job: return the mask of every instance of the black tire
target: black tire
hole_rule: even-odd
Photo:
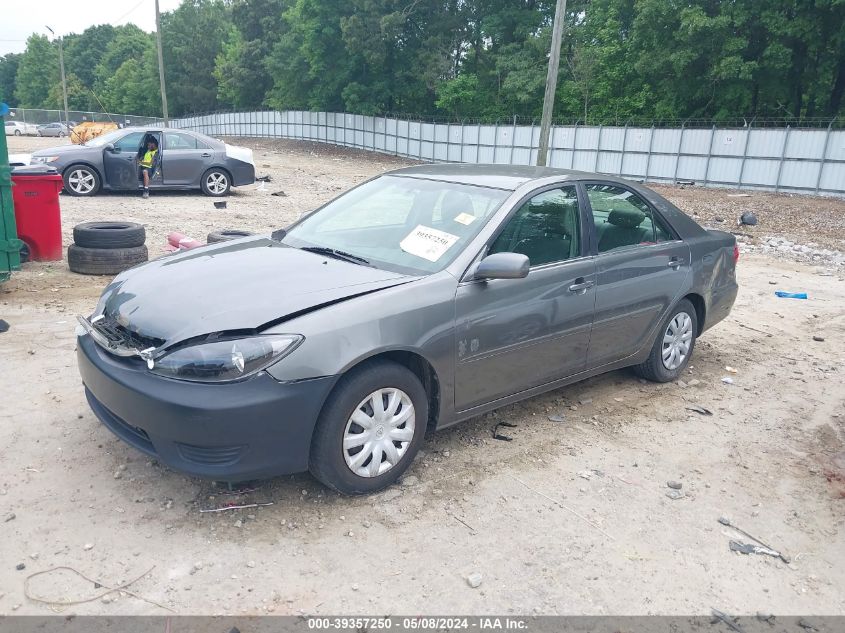
[[[313,476],[327,486],[343,494],[350,495],[370,494],[390,486],[405,472],[412,462],[424,439],[428,418],[428,399],[425,390],[417,376],[404,366],[388,361],[372,361],[361,365],[342,377],[326,401],[317,423],[312,440],[309,468]],[[360,476],[352,471],[344,459],[343,437],[352,414],[363,400],[377,390],[386,388],[400,389],[408,396],[414,409],[414,431],[412,439],[398,462],[382,474],[371,477]]]
[[[74,164],[66,168],[63,174],[64,189],[70,196],[91,196],[95,195],[99,192],[101,185],[101,178],[95,169],[87,165],[81,164]],[[77,179],[83,178],[86,183],[92,182],[90,189],[86,187],[82,187]]]
[[[21,131],[16,129],[14,132],[14,135],[18,137],[22,136],[21,135]]]
[[[693,354],[698,332],[698,320],[695,308],[688,300],[682,299],[673,309],[660,325],[657,331],[656,339],[648,358],[641,364],[634,367],[635,374],[650,381],[663,383],[674,381],[681,375],[688,365]],[[691,337],[688,351],[683,361],[676,367],[669,370],[663,360],[663,350],[664,338],[670,325],[678,315],[686,314],[689,318],[691,323]]]
[[[254,235],[253,232],[242,230],[226,229],[224,230],[211,232],[207,236],[207,244],[217,243]]]
[[[204,173],[201,179],[201,189],[204,194],[213,197],[222,197],[229,194],[231,187],[231,175],[225,170],[221,168],[211,168]]]
[[[74,244],[68,247],[68,264],[71,271],[82,274],[97,275],[115,275],[141,263],[148,261],[148,251],[146,246],[140,246],[129,248],[116,248],[110,249],[82,247]]]
[[[31,250],[29,246],[25,241],[19,251],[20,262],[23,263],[29,262],[31,255]]]
[[[141,246],[145,244],[145,229],[143,225],[131,222],[85,222],[75,226],[73,230],[73,239],[75,244],[82,247],[103,249],[130,248]]]

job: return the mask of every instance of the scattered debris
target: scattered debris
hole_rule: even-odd
[[[809,631],[818,631],[820,630],[804,618],[799,618],[798,625],[802,628]]]
[[[85,551],[89,551],[93,549],[94,545],[90,543],[86,543],[83,547],[84,552]]]
[[[679,490],[671,489],[666,492],[667,497],[673,500],[678,500],[685,497],[685,493]]]
[[[518,426],[512,423],[506,422],[499,422],[493,427],[492,431],[493,435],[493,439],[504,441],[511,441],[514,439],[508,436],[502,435],[498,433],[499,426],[511,428],[515,428]]]
[[[518,478],[511,474],[509,476],[517,482],[529,490],[551,502],[574,515],[582,520],[611,540],[615,541],[616,539],[596,524],[585,517],[576,511],[557,500],[533,488]]]
[[[20,571],[25,569],[26,566],[25,563],[18,563],[16,566],[16,570]]]
[[[775,555],[781,559],[785,563],[789,564],[792,561],[784,554],[779,552],[756,537],[735,525],[727,517],[719,517],[718,521],[720,524],[733,529],[754,541],[768,550],[775,552]],[[732,546],[731,549],[735,549]]]
[[[774,550],[764,547],[748,543],[739,542],[734,540],[729,540],[729,547],[731,551],[736,551],[743,554],[765,554],[776,558],[780,558],[780,553]]]
[[[758,223],[758,218],[754,213],[750,212],[744,212],[740,217],[738,223],[740,225],[756,226]]]
[[[579,477],[580,477],[586,480],[590,480],[592,478],[593,474],[592,472],[588,470],[584,470],[577,473]]]
[[[593,402],[593,398],[587,398],[579,400],[579,404],[583,406],[589,405]]]
[[[736,619],[723,612],[713,608],[710,609],[713,616],[711,623],[714,624],[718,621],[721,621],[734,631],[738,633],[745,633],[742,627],[737,624]]]
[[[739,326],[752,331],[762,334],[768,337],[772,337],[773,335],[771,333],[760,330],[746,325],[741,323],[737,323]]]
[[[700,406],[696,405],[691,405],[684,408],[687,410],[692,411],[700,414],[706,416],[711,416],[714,414],[710,410]]]
[[[5,517],[4,522],[9,522],[15,519],[17,515],[13,512],[9,512]]]
[[[223,209],[227,208],[227,201],[215,201],[213,204],[216,209]]]
[[[3,333],[9,330],[10,327],[7,321],[0,319],[0,333]]]
[[[729,366],[725,366],[725,371],[734,374],[738,373],[738,370],[734,368]]]
[[[815,335],[812,337],[813,341],[819,342],[823,342],[825,341],[824,337],[817,335]]]
[[[211,513],[222,512],[232,510],[265,507],[274,505],[273,501],[263,503],[254,503],[238,505],[226,505],[218,508],[200,509],[199,513]]]
[[[481,585],[483,578],[481,573],[475,572],[469,575],[468,575],[466,579],[469,586],[473,588],[477,588]]]
[[[727,194],[727,197],[732,198],[747,197],[751,197],[750,194],[744,193],[741,193],[737,194]]]
[[[24,594],[29,600],[47,605],[53,609],[89,603],[101,599],[110,594],[117,592],[128,595],[168,611],[175,612],[171,608],[132,592],[127,588],[151,573],[155,566],[150,568],[138,577],[125,583],[112,587],[88,577],[74,568],[67,566],[58,566],[29,575],[24,582]],[[53,600],[32,595],[29,586],[30,582],[36,577],[63,570],[71,572],[89,583],[105,588],[107,590],[92,597],[78,600]]]
[[[679,490],[683,489],[682,488],[682,484],[683,483],[671,480],[667,482],[667,486],[672,489]]]
[[[723,377],[722,379],[721,377],[721,382],[730,385],[734,384],[734,382],[733,378],[729,377]]]
[[[807,299],[809,298],[806,292],[793,292],[779,291],[775,291],[775,295],[781,298]]]
[[[766,622],[770,624],[774,624],[775,617],[773,614],[761,612],[757,612],[755,616],[757,620],[762,622]]]
[[[256,183],[257,182],[272,182],[272,179],[270,175],[263,175],[255,178]]]
[[[282,190],[274,192],[270,195],[274,196],[283,197],[287,197],[287,194],[283,191]]]
[[[555,422],[557,423],[561,423],[565,422],[565,417],[562,415],[551,415],[549,416],[548,417],[549,421]]]

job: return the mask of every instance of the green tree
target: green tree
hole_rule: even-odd
[[[171,115],[176,116],[215,109],[218,105],[217,95],[218,90],[214,72],[216,59],[223,49],[223,44],[230,32],[230,16],[229,3],[219,0],[183,0],[182,4],[174,11],[163,14],[161,19],[162,41],[169,110]]]
[[[21,54],[10,53],[0,57],[0,101],[9,102],[13,106],[16,83],[16,78]]]
[[[50,42],[46,36],[34,34],[28,38],[25,52],[21,56],[16,76],[16,86],[15,95],[18,107],[29,108],[45,108],[49,103],[49,96],[50,86],[59,80],[59,69],[58,48]]]

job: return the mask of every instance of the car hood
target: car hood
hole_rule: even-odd
[[[60,156],[77,153],[76,154],[86,152],[95,152],[102,151],[102,147],[86,147],[82,145],[71,144],[69,145],[62,145],[44,149],[40,149],[32,153],[32,157],[55,156]]]
[[[163,257],[121,274],[104,291],[96,312],[138,335],[163,341],[158,347],[166,347],[181,341],[216,332],[257,331],[333,303],[411,281],[413,277],[325,257],[283,245],[266,237],[235,240]]]

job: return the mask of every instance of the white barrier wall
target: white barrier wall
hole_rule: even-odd
[[[763,190],[845,197],[845,130],[829,128],[643,128],[623,126],[575,126],[553,126],[548,166],[610,174],[641,181],[672,183],[691,180],[695,185]],[[540,126],[489,124],[436,123],[342,113],[291,111],[261,111],[211,114],[171,121],[171,125],[216,136],[241,136],[300,139],[334,144],[434,162],[494,163],[524,165],[535,164]]]

